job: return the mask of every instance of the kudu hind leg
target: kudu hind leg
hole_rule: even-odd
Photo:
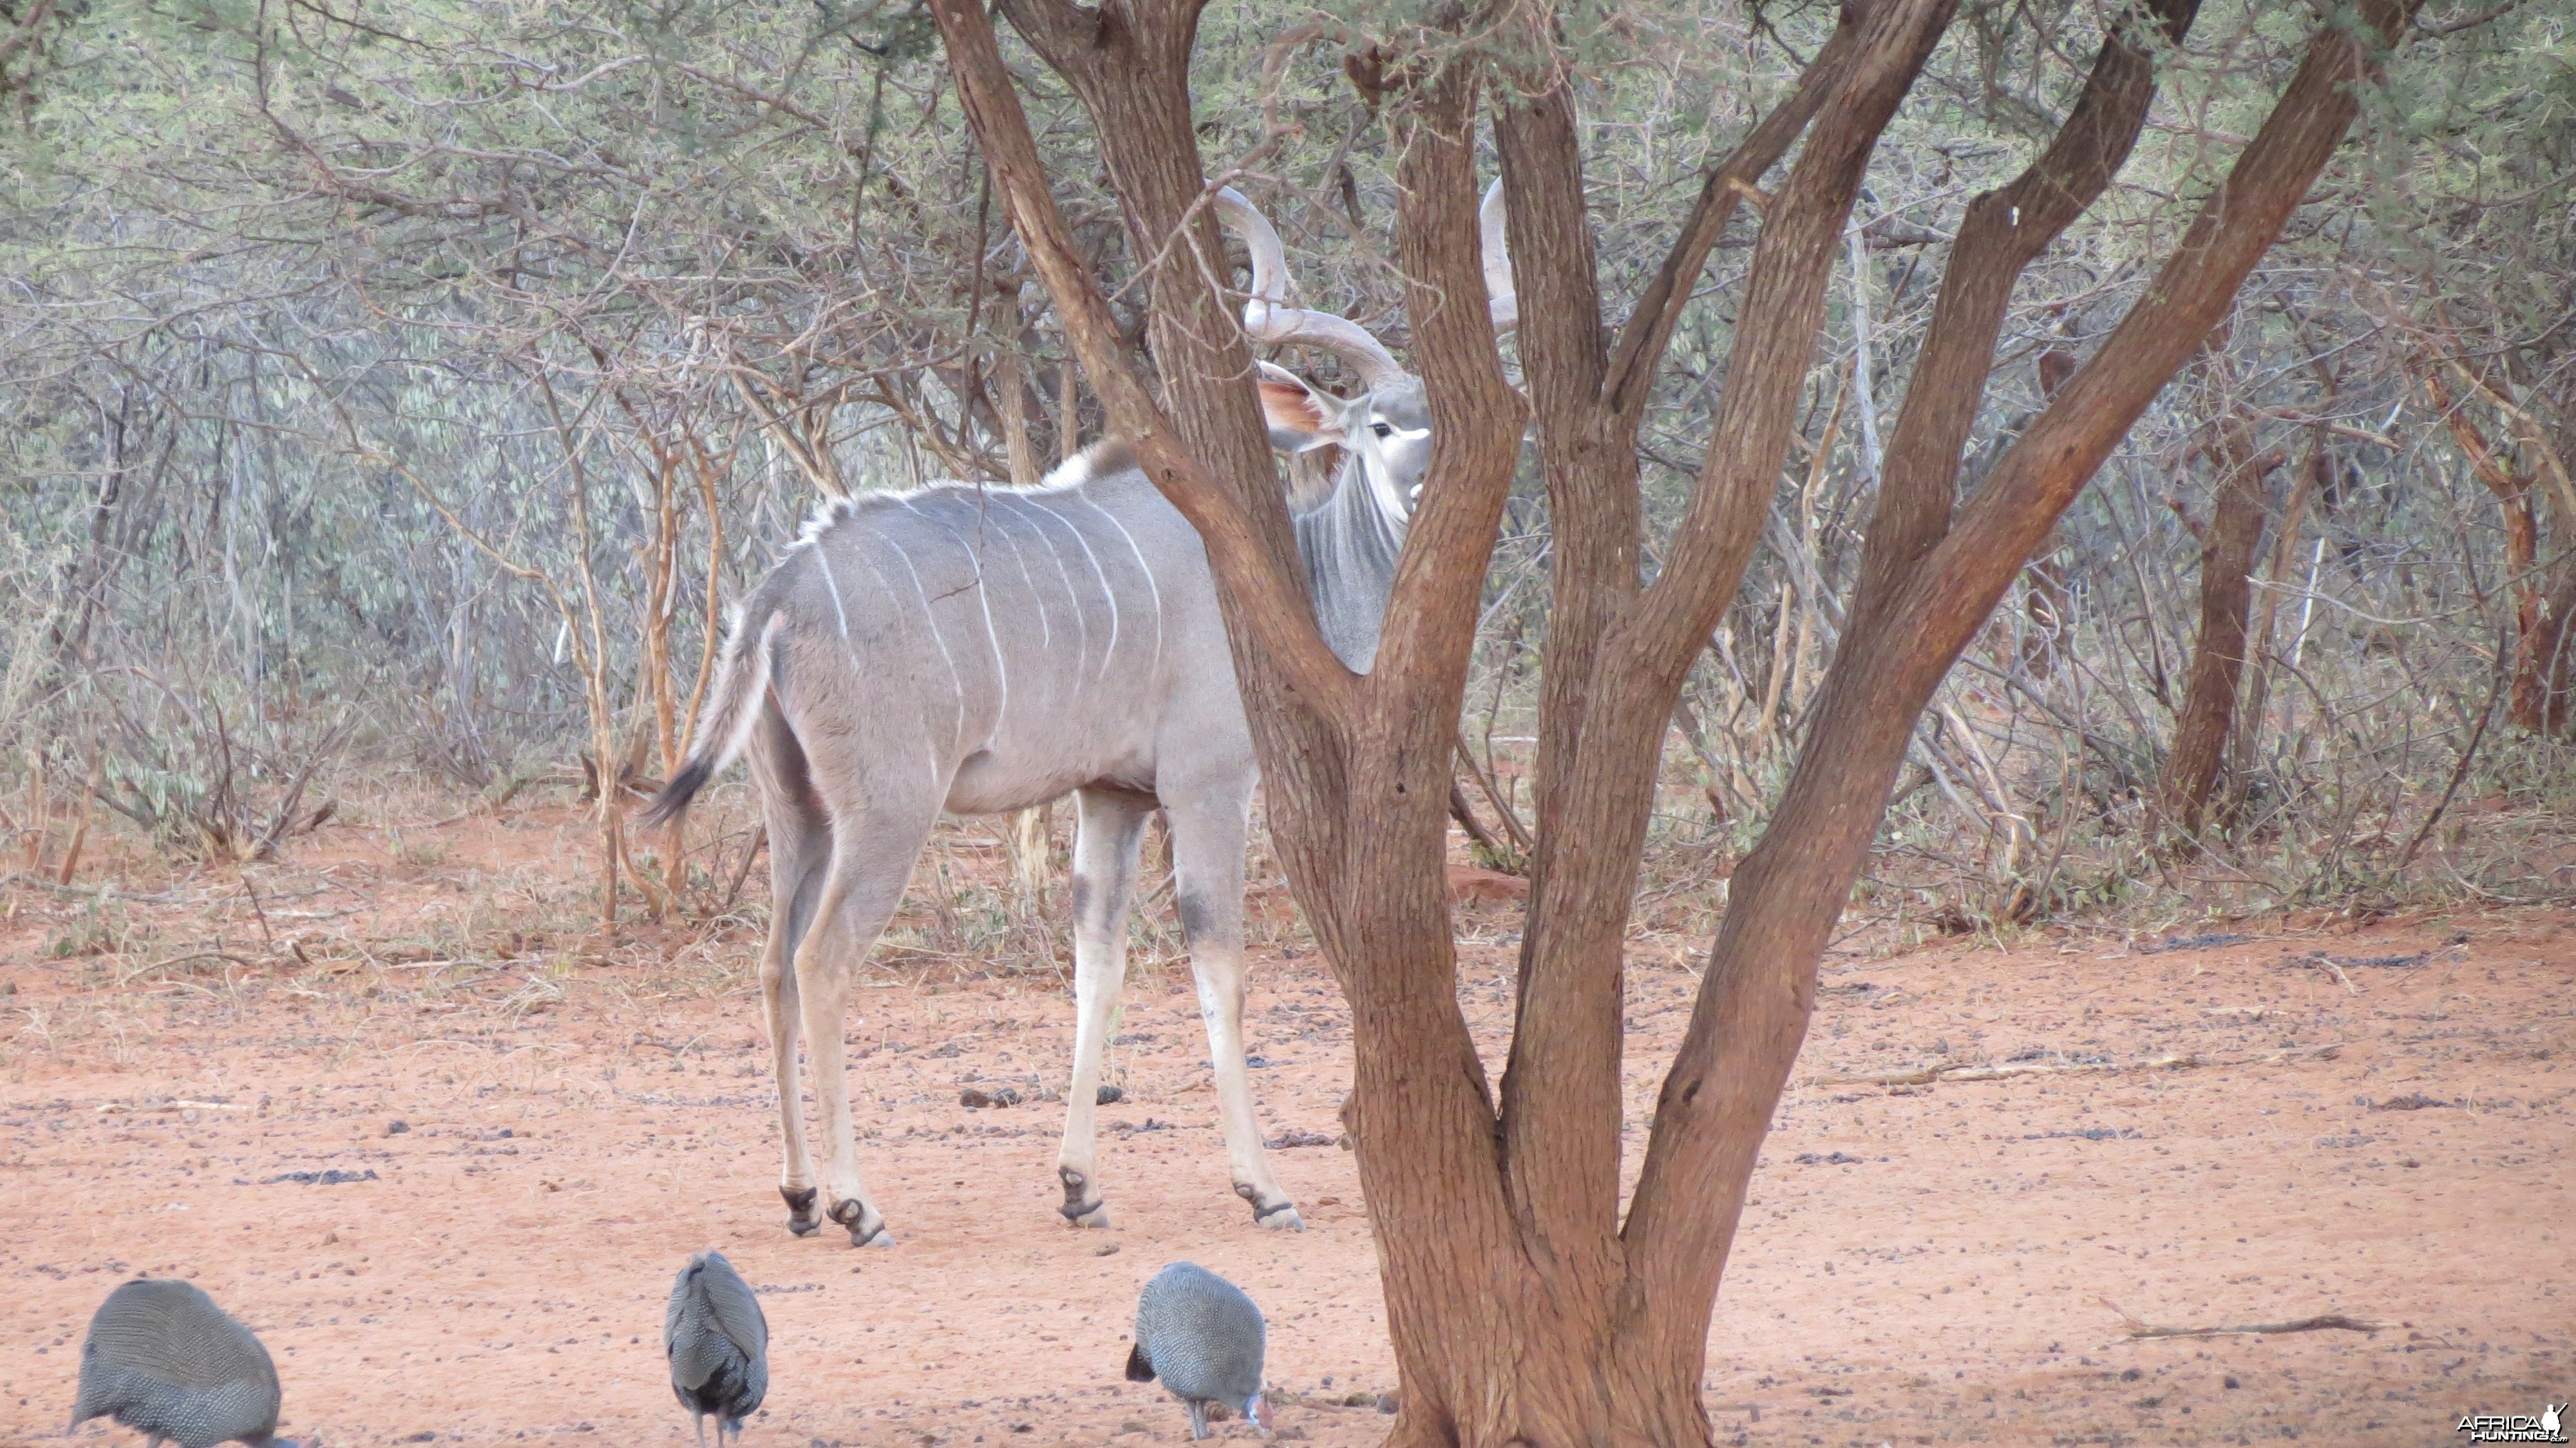
[[[809,1236],[820,1230],[823,1219],[817,1200],[817,1185],[806,1138],[799,1067],[800,1001],[794,966],[795,954],[813,919],[830,854],[829,834],[792,820],[770,822],[773,905],[770,925],[760,964],[764,1020],[771,1047],[783,1152],[780,1192],[789,1209],[787,1226],[795,1236]]]
[[[1244,952],[1244,865],[1248,802],[1225,793],[1214,799],[1166,805],[1173,833],[1177,901],[1207,1032],[1221,1123],[1234,1191],[1251,1206],[1259,1224],[1272,1229],[1303,1230],[1302,1217],[1269,1169],[1249,1080],[1242,1025],[1249,978]]]
[[[1136,880],[1140,842],[1153,803],[1138,796],[1086,790],[1078,795],[1078,822],[1072,874],[1078,1031],[1057,1175],[1065,1197],[1058,1212],[1074,1227],[1106,1227],[1110,1223],[1098,1187],[1096,1167],[1097,1099],[1104,1058],[1122,999],[1126,958],[1128,908]]]
[[[828,1154],[824,1176],[827,1217],[849,1230],[852,1245],[894,1245],[882,1217],[868,1197],[859,1171],[846,1065],[846,1014],[854,976],[897,908],[912,867],[936,814],[936,803],[916,809],[872,809],[863,818],[845,813],[834,830],[831,866],[814,919],[794,957],[803,1025]]]

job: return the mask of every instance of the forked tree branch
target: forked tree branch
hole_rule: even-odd
[[[0,35],[0,94],[5,94],[10,87],[4,68],[23,51],[35,45],[56,8],[56,0],[37,0],[24,17],[5,35]]]
[[[1955,526],[1900,595],[1900,616],[1924,618],[1927,632],[1966,643],[2029,552],[2179,367],[2231,308],[2240,285],[2300,203],[2358,114],[2361,88],[2376,82],[2388,48],[2403,32],[2420,0],[2360,0],[2358,29],[2333,23],[2318,32],[2293,79],[2220,188],[2209,197],[2142,300],[2003,458]],[[1937,603],[1932,613],[1913,615],[1910,608]],[[1953,650],[1938,659],[1944,673]]]
[[[1869,9],[1836,110],[1810,136],[1791,177],[1765,216],[1705,463],[1659,576],[1609,642],[1626,663],[1677,684],[1738,589],[1772,494],[1822,320],[1826,289],[1841,248],[1843,227],[1876,141],[1955,12],[1956,0],[1881,0]]]
[[[1486,571],[1495,545],[1527,409],[1502,372],[1484,275],[1474,157],[1475,96],[1480,67],[1469,57],[1444,63],[1408,109],[1398,183],[1406,202],[1398,210],[1397,247],[1412,325],[1414,359],[1432,414],[1431,461],[1393,581],[1376,668],[1365,687],[1373,705],[1401,712],[1409,729],[1435,729],[1439,741],[1452,739]],[[1427,754],[1420,767],[1450,774],[1446,748]],[[1453,717],[1430,723],[1444,709]]]
[[[2097,199],[2130,155],[2156,92],[2152,40],[2138,32],[2146,20],[2130,14],[2107,33],[2079,101],[2046,150],[2011,183],[1972,200],[1954,244],[1928,331],[1890,440],[1880,493],[1868,530],[1847,637],[1867,635],[1917,561],[1949,528],[1961,458],[1985,390],[2011,294],[2023,271]],[[2178,43],[2194,21],[2200,0],[2153,0],[2146,10],[2166,44]]]
[[[2063,510],[2216,322],[2334,153],[2417,0],[2361,0],[2357,30],[2339,20],[2316,32],[2298,72],[2140,302],[1998,465],[1959,522],[1908,578],[1873,634],[1852,636],[1813,712],[1817,721],[1763,841],[1739,869],[1695,1012],[1661,1091],[1646,1160],[1625,1229],[1632,1293],[1641,1298],[1639,1351],[1667,1366],[1704,1350],[1707,1321],[1761,1142],[1813,1010],[1816,964],[1866,855],[1915,717]]]
[[[1242,613],[1285,682],[1326,717],[1346,717],[1355,693],[1354,677],[1326,647],[1302,585],[1271,555],[1239,495],[1211,481],[1184,447],[1143,383],[1128,366],[1119,327],[1053,200],[1044,167],[985,11],[976,0],[932,0],[930,8],[942,36],[962,107],[1025,250],[1056,306],[1069,341],[1116,434],[1126,439],[1149,477],[1201,534],[1215,569],[1242,603]]]
[[[1672,335],[1708,257],[1721,238],[1739,203],[1791,146],[1843,80],[1858,47],[1855,7],[1846,6],[1835,32],[1802,73],[1790,96],[1758,125],[1725,161],[1709,173],[1692,211],[1653,281],[1641,296],[1612,351],[1600,398],[1633,429],[1640,419]]]
[[[1624,922],[1651,808],[1651,779],[1681,678],[1737,589],[1776,479],[1822,322],[1826,285],[1841,250],[1842,227],[1875,144],[1951,17],[1955,0],[1881,0],[1855,30],[1848,60],[1785,187],[1766,212],[1704,471],[1656,584],[1636,594],[1632,468],[1611,482],[1609,450],[1634,447],[1634,433],[1597,422],[1579,442],[1599,452],[1596,469],[1550,459],[1550,490],[1581,496],[1580,538],[1564,538],[1548,664],[1556,672],[1542,705],[1541,858],[1522,958],[1521,1003],[1504,1091],[1503,1154],[1516,1205],[1570,1281],[1600,1281],[1596,1267],[1617,1250],[1622,1030],[1617,978]],[[1562,128],[1538,114],[1506,135],[1518,168],[1534,173],[1571,164]],[[1554,638],[1569,612],[1594,635],[1577,650]],[[1552,387],[1541,428],[1552,425],[1571,386]]]
[[[1780,159],[1839,84],[1856,49],[1858,7],[1847,7],[1834,35],[1779,108],[1762,120],[1729,158],[1709,172],[1697,203],[1614,345],[1602,322],[1593,233],[1584,197],[1581,145],[1565,66],[1526,67],[1497,111],[1495,129],[1507,198],[1516,292],[1523,300],[1520,351],[1538,425],[1538,447],[1559,553],[1541,699],[1540,754],[1535,767],[1538,815],[1551,815],[1580,750],[1589,668],[1602,635],[1638,590],[1643,508],[1637,485],[1636,438],[1654,377],[1706,259],[1752,184]],[[1524,40],[1537,55],[1555,54],[1544,13],[1532,12],[1536,31]],[[1542,902],[1523,941],[1533,957],[1546,935]],[[1552,852],[1543,837],[1533,863],[1533,878],[1544,882]]]

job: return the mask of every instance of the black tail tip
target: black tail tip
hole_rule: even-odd
[[[1133,1382],[1149,1382],[1156,1376],[1155,1371],[1140,1344],[1132,1347],[1125,1368],[1126,1379]]]
[[[639,818],[640,827],[648,829],[659,829],[667,826],[685,814],[697,792],[703,787],[713,772],[709,764],[703,760],[692,759],[666,783]]]

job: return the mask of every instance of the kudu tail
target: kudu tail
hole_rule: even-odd
[[[638,820],[643,829],[660,829],[684,817],[699,789],[741,755],[758,720],[774,671],[772,635],[782,616],[773,610],[739,614],[720,656],[710,708],[702,718],[686,761],[653,799]]]

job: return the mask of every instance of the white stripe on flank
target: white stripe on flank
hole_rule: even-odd
[[[1076,589],[1059,550],[1043,523],[1032,521],[1030,527],[1045,545],[1064,585],[1076,616],[1078,634],[1077,685],[1081,676],[1081,665],[1087,660],[1088,648],[1087,610],[1079,593]],[[1039,505],[1017,495],[1005,495],[1032,507]]]
[[[924,744],[930,775],[934,788],[939,787],[942,776],[942,767],[937,744],[925,718],[922,722],[921,738]],[[889,605],[895,602],[895,591],[883,573],[862,549],[857,555],[883,592]],[[934,639],[937,638],[935,624],[932,624]]]
[[[1068,518],[1034,499],[1029,499],[1029,504],[1052,516],[1070,532],[1081,546],[1100,584],[1101,595],[1109,605],[1111,616],[1111,629],[1101,668],[1095,678],[1104,680],[1113,659],[1119,632],[1119,610],[1115,591],[1088,541]]]
[[[835,611],[840,636],[846,647],[850,645],[850,635],[845,609],[824,550],[822,539],[819,534],[809,540]]]
[[[1008,710],[1009,684],[1006,665],[990,611],[988,593],[983,584],[979,567],[975,594],[980,604],[997,675],[998,697],[992,725],[987,729],[984,748],[991,748]]]
[[[1051,645],[1051,627],[1044,601],[1035,588],[1034,581],[1027,568],[1024,553],[1005,520],[997,517],[995,532],[1011,549],[1022,574],[1025,588],[1040,617],[1042,636],[1041,643],[1043,651]]]
[[[1083,501],[1107,518],[1122,535],[1136,560],[1148,586],[1155,612],[1155,641],[1153,655],[1153,673],[1159,674],[1160,647],[1163,640],[1163,621],[1158,587],[1150,566],[1132,535],[1118,518],[1089,497],[1086,490],[1081,494]]]
[[[880,533],[879,537],[896,552],[909,574],[923,611],[923,617],[951,677],[954,694],[955,721],[952,748],[963,742],[963,691],[962,678],[940,631],[930,601],[907,551],[890,534]]]
[[[996,671],[998,698],[994,716],[985,734],[983,748],[990,749],[1007,714],[1009,693],[1007,665],[1000,647],[989,604],[989,594],[985,584],[979,547],[961,534],[945,520],[916,508],[916,512],[932,521],[960,545],[974,572],[974,589],[987,633],[988,643]],[[977,533],[983,532],[982,521],[979,516]]]

